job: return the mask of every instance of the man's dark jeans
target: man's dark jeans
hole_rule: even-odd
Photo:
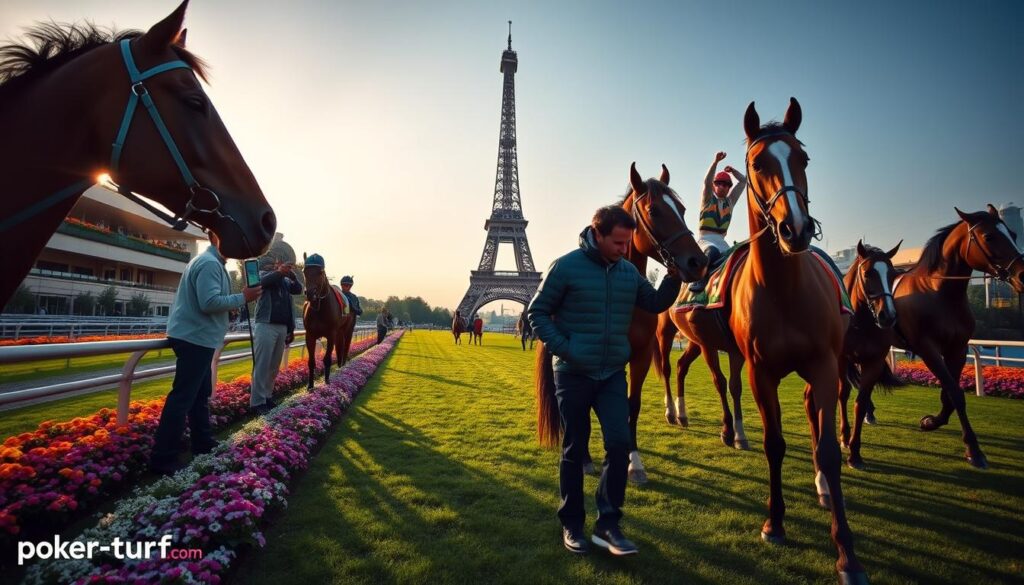
[[[181,441],[187,418],[190,429],[192,450],[203,449],[214,443],[210,423],[209,400],[212,394],[211,363],[215,350],[197,345],[179,339],[169,338],[177,358],[175,374],[171,390],[166,399],[156,433],[150,464],[156,468],[166,468],[176,463]]]
[[[387,327],[379,326],[378,324],[377,329],[377,340],[376,344],[380,344],[386,336],[388,331]]]
[[[583,458],[587,451],[586,444],[590,436],[591,425],[590,410],[595,410],[601,425],[606,455],[596,495],[598,513],[597,526],[603,528],[617,526],[622,516],[621,508],[624,502],[628,471],[628,459],[631,441],[628,420],[627,384],[624,370],[602,380],[595,380],[583,375],[564,372],[555,372],[556,397],[564,431],[560,469],[560,486],[561,504],[557,514],[564,527],[582,527],[585,521],[585,511],[583,497]]]

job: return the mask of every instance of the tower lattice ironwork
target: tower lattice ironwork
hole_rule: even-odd
[[[517,54],[511,48],[511,20],[509,26],[508,48],[502,54],[500,70],[504,77],[496,177],[491,217],[484,223],[487,235],[478,269],[471,271],[470,287],[457,308],[463,317],[469,317],[485,304],[498,300],[512,300],[527,305],[540,284],[541,274],[535,268],[526,234],[527,221],[523,215],[519,186],[516,138],[514,77],[518,64]],[[503,243],[511,243],[515,255],[516,271],[495,271],[498,248]]]

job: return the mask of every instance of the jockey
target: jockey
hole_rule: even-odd
[[[352,276],[347,275],[342,277],[340,283],[342,291],[348,300],[351,311],[355,313],[358,316],[362,315],[362,310],[357,295],[351,292],[351,289],[354,283],[354,280]]]
[[[733,208],[746,186],[747,181],[745,176],[731,166],[726,166],[722,172],[716,172],[717,164],[726,157],[726,152],[717,152],[704,180],[701,203],[698,244],[708,257],[710,267],[714,266],[715,261],[730,248],[725,236],[731,222]],[[709,268],[706,277],[690,285],[690,290],[696,292],[702,291],[706,285],[711,272]]]

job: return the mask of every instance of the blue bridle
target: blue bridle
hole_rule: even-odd
[[[121,125],[113,144],[110,166],[112,173],[117,171],[125,142],[140,99],[148,112],[173,159],[191,195],[186,205],[186,212],[179,216],[172,216],[153,206],[122,185],[117,185],[118,192],[167,222],[174,230],[181,231],[186,228],[193,214],[206,213],[234,222],[233,218],[220,211],[221,204],[219,196],[213,191],[199,184],[190,171],[161,117],[143,81],[164,72],[182,68],[191,70],[191,66],[181,60],[170,61],[140,72],[136,65],[131,51],[130,40],[120,40],[120,49],[130,80],[130,94]],[[0,234],[67,198],[79,194],[95,182],[88,178],[62,189],[29,207],[0,222]],[[202,208],[195,202],[200,192],[208,194],[212,199],[212,205],[208,208]]]

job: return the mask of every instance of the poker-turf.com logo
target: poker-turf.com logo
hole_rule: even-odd
[[[157,550],[161,559],[187,560],[202,559],[202,549],[171,548],[171,535],[163,535],[159,541],[123,541],[117,536],[108,545],[95,541],[65,541],[57,534],[52,541],[31,542],[23,541],[18,542],[18,566],[32,560],[71,560],[92,559],[97,553],[108,554],[119,560],[137,560],[153,558]]]

